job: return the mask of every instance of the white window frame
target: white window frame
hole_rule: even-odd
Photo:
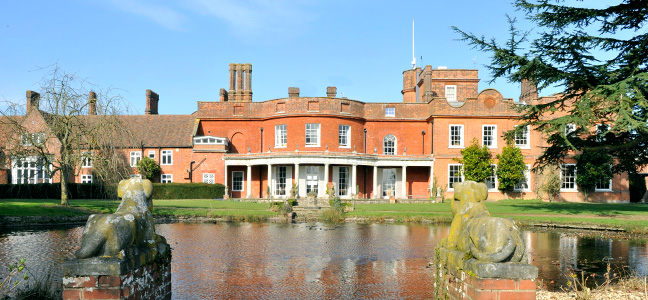
[[[203,183],[211,184],[215,184],[215,173],[203,173]]]
[[[449,127],[449,147],[447,148],[464,148],[464,125],[462,124],[450,124]],[[453,145],[453,127],[458,127],[459,129],[459,145]]]
[[[457,101],[457,86],[455,85],[445,85],[445,96],[447,101]]]
[[[149,150],[148,153],[148,157],[152,159],[155,159],[155,151],[153,150]]]
[[[397,155],[397,138],[392,134],[387,134],[383,139],[383,155]],[[388,147],[387,142],[391,142],[393,143],[391,149]]]
[[[31,156],[20,159],[13,160],[11,172],[12,172],[12,184],[27,184],[48,183],[52,183],[52,178],[49,176],[52,170],[52,164],[48,164],[44,159],[40,159],[36,156]],[[19,172],[22,175],[27,174],[27,177],[18,175]]]
[[[305,124],[305,147],[318,147],[320,146],[321,128],[321,124],[319,123],[309,123]],[[313,139],[317,139],[314,142]]]
[[[489,127],[491,128],[491,136],[490,134],[491,141],[491,145],[487,145],[488,148],[491,149],[497,148],[497,125],[482,125],[482,146],[485,145],[487,135],[485,134],[486,132],[486,128]]]
[[[194,144],[205,145],[225,145],[227,140],[226,138],[210,136],[197,136],[193,138],[193,140]]]
[[[319,193],[319,166],[306,166],[306,193],[315,192],[315,193]]]
[[[275,182],[275,186],[274,195],[281,196],[287,196],[290,188],[289,186],[288,177],[289,179],[288,172],[288,167],[284,166],[277,166],[275,169],[275,175],[274,173]],[[283,183],[281,182],[282,180],[283,178]]]
[[[173,151],[171,150],[161,150],[161,160],[160,165],[173,165]]]
[[[521,192],[527,192],[531,190],[530,170],[531,168],[530,164],[526,164],[525,166],[525,170],[523,170],[524,178],[526,182],[526,188],[521,188],[521,185],[519,181],[514,187],[514,191]]]
[[[576,164],[561,164],[560,176],[561,182],[561,191],[577,191],[577,185],[576,181],[577,175]],[[574,178],[573,179],[573,187],[571,188],[564,188],[565,184],[565,176],[564,174],[566,170],[567,166],[573,166],[573,176],[569,176]]]
[[[342,148],[350,148],[351,146],[351,126],[349,125],[339,125],[339,147]]]
[[[231,185],[231,191],[240,192],[244,191],[245,181],[244,176],[244,172],[242,171],[232,171],[231,175],[232,180]],[[241,184],[239,188],[236,187],[237,184]]]
[[[139,151],[131,151],[130,154],[130,166],[133,167],[137,167],[137,163],[142,160],[142,153]]]
[[[514,135],[515,145],[516,146],[521,149],[530,149],[530,125],[525,125],[526,129],[522,131],[518,131],[516,130]],[[519,142],[519,139],[521,142],[524,138],[525,144]],[[515,128],[519,127],[515,124]],[[519,135],[520,132],[523,135]]]
[[[87,152],[83,152],[82,154],[81,165],[82,168],[89,168],[93,167],[91,155]]]
[[[351,188],[350,181],[350,168],[345,166],[342,166],[338,168],[337,188],[337,192],[338,196],[348,196],[350,193]],[[341,175],[344,174],[344,176]]]
[[[90,174],[81,174],[81,183],[83,184],[88,183],[92,183],[93,181],[93,176]]]
[[[492,188],[488,188],[488,192],[489,191],[497,191],[498,189],[497,169],[497,165],[495,164],[491,164],[492,173],[493,174],[486,179],[493,179],[494,187]],[[486,184],[487,186],[488,187],[488,184]]]
[[[25,133],[21,135],[21,145],[24,146],[34,146],[34,145],[38,146],[42,145],[45,141],[45,134],[43,133]]]
[[[572,133],[576,131],[576,127],[574,123],[568,123],[564,125],[566,126],[565,127],[564,132],[566,136],[567,136]]]
[[[596,127],[596,138],[595,136],[596,142],[602,143],[601,142],[606,142],[606,138],[605,136],[610,130],[610,125],[608,124],[597,124]]]
[[[173,181],[173,175],[171,174],[161,174],[161,183],[172,183]]]
[[[275,148],[286,148],[287,146],[287,124],[282,124],[278,125],[275,125]]]
[[[395,107],[386,107],[385,110],[385,117],[395,117]]]
[[[455,183],[464,182],[465,180],[463,170],[463,165],[461,164],[448,164],[448,191],[454,191],[453,184]],[[455,181],[451,182],[451,178],[454,178],[458,176],[452,176],[452,167],[456,167],[457,165],[459,168],[460,175],[458,179],[461,181]]]
[[[612,178],[609,179],[608,188],[599,188],[600,184],[602,183],[600,180],[596,183],[595,188],[595,192],[609,192],[613,191],[612,180]],[[610,168],[612,167],[610,164]]]

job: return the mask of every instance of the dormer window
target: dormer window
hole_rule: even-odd
[[[226,138],[210,136],[195,136],[193,140],[195,145],[225,145],[226,143]]]
[[[457,86],[455,85],[446,85],[445,88],[445,96],[447,101],[457,101]]]

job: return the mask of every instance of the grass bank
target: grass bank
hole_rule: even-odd
[[[492,216],[511,218],[523,225],[572,225],[584,227],[606,227],[623,229],[631,233],[648,234],[648,204],[619,204],[543,202],[539,200],[512,200],[485,203]],[[210,217],[236,221],[263,221],[280,213],[271,211],[266,203],[258,203],[206,200],[154,200],[154,215],[159,216],[188,217]],[[440,203],[357,204],[354,211],[346,212],[346,218],[376,222],[390,221],[399,222],[434,222],[439,223],[452,221],[450,202]],[[102,200],[70,200],[70,207],[60,207],[57,200],[39,200],[9,199],[0,201],[0,216],[76,216],[94,213],[113,213],[117,208],[120,201]]]

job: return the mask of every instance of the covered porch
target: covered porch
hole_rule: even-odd
[[[228,155],[224,157],[225,164],[224,181],[229,189],[229,195],[233,198],[290,198],[292,188],[296,185],[297,198],[304,198],[309,195],[315,195],[319,198],[327,198],[329,190],[333,189],[335,195],[343,199],[360,198],[370,199],[393,198],[402,199],[413,198],[427,198],[432,183],[434,159],[430,156],[419,157],[353,154],[340,154],[303,152],[303,153],[243,154]]]

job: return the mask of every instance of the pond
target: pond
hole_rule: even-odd
[[[337,298],[348,299],[363,298],[416,299],[433,297],[432,269],[427,266],[433,257],[435,244],[447,235],[448,226],[376,224],[342,224],[306,223],[290,224],[254,223],[191,224],[157,224],[157,231],[166,237],[173,250],[172,273],[173,299],[240,298]],[[609,261],[614,272],[634,272],[639,275],[648,275],[648,244],[643,240],[582,237],[579,232],[556,230],[527,230],[522,233],[529,248],[528,253],[531,263],[539,268],[539,280],[550,290],[560,289],[566,282],[565,274],[574,271],[598,272],[601,279]],[[34,273],[42,273],[51,268],[60,279],[59,266],[64,260],[73,256],[73,252],[78,246],[82,227],[0,231],[0,273],[6,273],[6,265],[23,257],[27,258],[27,267]]]

